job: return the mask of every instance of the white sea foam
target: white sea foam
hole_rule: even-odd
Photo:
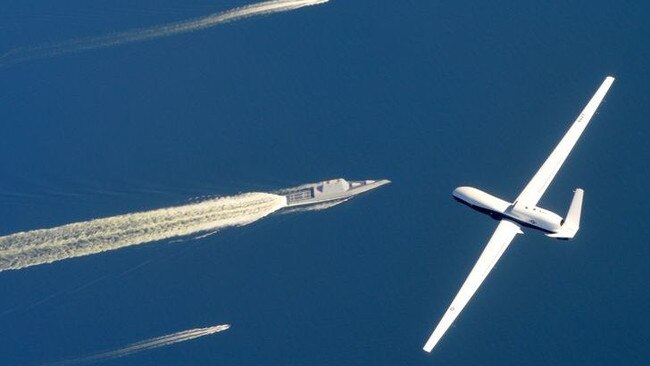
[[[150,339],[134,343],[120,349],[112,351],[104,352],[80,358],[49,364],[52,366],[77,365],[105,361],[122,357],[136,353],[150,350],[171,345],[176,343],[183,342],[224,331],[230,328],[230,324],[225,324],[208,327],[192,329]]]
[[[58,227],[22,232],[0,237],[0,271],[18,269],[41,264],[118,249],[124,247],[197,234],[206,234],[230,226],[242,226],[264,217],[286,206],[286,200],[283,196],[266,193],[249,193],[236,196],[212,199],[192,204],[129,214],[64,225]]]
[[[271,0],[236,8],[212,15],[146,28],[101,36],[75,39],[61,42],[29,47],[22,47],[11,50],[0,57],[0,66],[9,64],[79,52],[89,50],[121,45],[128,43],[144,41],[205,29],[228,22],[235,21],[250,17],[288,11],[304,7],[325,3],[330,0]]]

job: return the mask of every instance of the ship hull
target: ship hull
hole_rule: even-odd
[[[308,184],[278,192],[286,198],[286,208],[305,207],[327,203],[340,203],[351,198],[375,189],[391,182],[387,180],[348,181],[341,179],[336,179],[312,184]]]

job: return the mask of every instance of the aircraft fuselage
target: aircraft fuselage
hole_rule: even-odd
[[[522,225],[540,230],[546,233],[557,233],[561,228],[563,221],[562,217],[550,211],[534,206],[528,206],[522,203],[515,202],[514,204],[472,187],[459,187],[454,190],[452,194],[454,198],[462,203],[467,205],[476,210],[497,219],[508,218]]]

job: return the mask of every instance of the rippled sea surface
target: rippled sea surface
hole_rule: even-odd
[[[229,228],[201,238],[183,237],[0,273],[0,365],[37,365],[87,357],[170,334],[221,324],[232,324],[228,331],[100,362],[104,365],[646,365],[650,361],[648,303],[648,196],[650,49],[649,6],[641,2],[621,4],[602,1],[559,5],[501,1],[477,4],[424,1],[331,1],[326,4],[236,21],[192,33],[0,66],[0,236],[250,192],[266,192],[332,178],[392,180],[392,184],[326,210],[273,215],[246,226]],[[474,186],[508,200],[515,198],[547,156],[607,74],[618,78],[599,111],[540,204],[564,216],[575,187],[586,190],[581,229],[573,242],[554,241],[529,229],[515,241],[433,353],[420,350],[495,229],[496,222],[453,201],[451,191],[459,185]],[[0,56],[19,48],[116,33],[204,16],[247,4],[241,1],[44,1],[7,1],[0,13]]]

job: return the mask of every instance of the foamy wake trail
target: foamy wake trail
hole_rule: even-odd
[[[250,17],[288,11],[304,7],[325,3],[330,0],[273,0],[241,7],[203,17],[156,26],[101,36],[84,38],[30,47],[22,47],[11,50],[0,57],[0,65],[22,62],[42,58],[52,57],[77,52],[120,45],[128,43],[150,40],[209,28],[226,22],[235,21]]]
[[[226,324],[202,328],[192,329],[171,334],[134,343],[120,349],[112,351],[104,352],[89,356],[55,363],[49,365],[53,366],[76,365],[109,360],[137,353],[171,345],[176,343],[183,342],[205,336],[224,331],[230,328],[230,324]]]
[[[213,232],[226,227],[246,225],[266,216],[285,206],[287,201],[283,196],[266,193],[248,193],[236,196],[212,199],[192,204],[98,219],[51,228],[18,233],[0,237],[0,271],[23,268],[70,258],[93,254],[139,244],[209,232]]]

